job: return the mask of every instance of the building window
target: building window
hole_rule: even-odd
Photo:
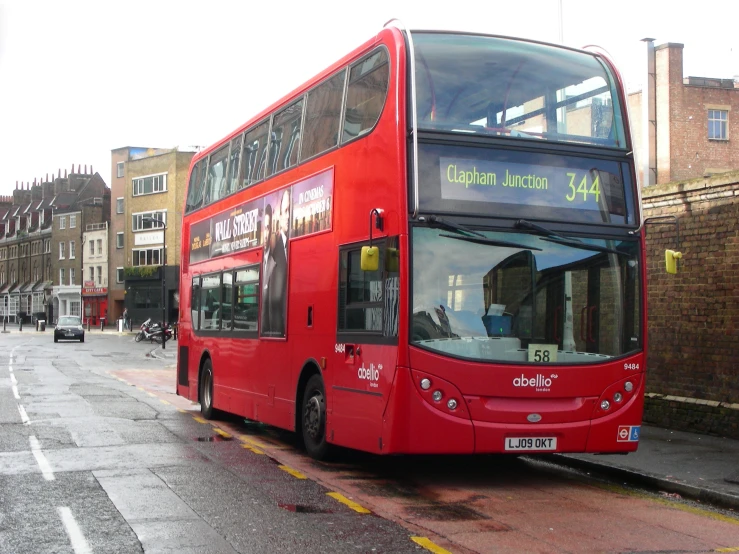
[[[150,220],[144,220],[144,218],[152,218],[161,221],[166,225],[167,214],[166,211],[162,211],[134,214],[132,217],[132,228],[134,232],[144,230],[159,229],[163,229],[163,226]]]
[[[102,266],[97,266],[97,283],[98,285],[102,285]]]
[[[121,197],[116,199],[116,213],[119,214],[123,214],[124,212],[124,198]]]
[[[117,162],[116,166],[117,172],[117,178],[120,178],[124,176],[124,162]],[[119,212],[117,213],[121,213],[123,212]]]
[[[124,233],[119,231],[116,235],[116,249],[120,249],[124,247]]]
[[[119,283],[123,283],[124,281],[124,268],[122,267],[117,267],[116,270],[116,282]]]
[[[161,174],[159,175],[155,175],[132,179],[133,187],[133,196],[157,193],[166,192],[167,188],[166,180],[167,174]]]
[[[44,243],[44,253],[51,253],[51,241],[50,239],[46,239]]]
[[[70,241],[69,246],[69,258],[74,260],[76,256],[75,241]]]
[[[97,247],[98,253],[98,255],[102,255],[103,253],[102,239],[97,239],[97,243],[98,249]]]
[[[69,285],[71,286],[75,285],[75,270],[74,268],[70,268],[69,275]]]
[[[94,246],[94,241],[90,241],[90,250],[89,254],[92,255],[94,255],[95,251]]]
[[[89,270],[89,279],[90,281],[94,281],[94,267],[90,267]]]
[[[64,285],[65,274],[65,270],[64,268],[60,268],[59,271],[59,283],[60,285]]]
[[[728,140],[728,110],[708,110],[708,138],[714,140]]]
[[[148,249],[132,250],[132,266],[161,265],[161,248],[152,248]]]
[[[69,315],[76,316],[80,316],[81,314],[80,305],[82,304],[78,301],[70,301],[69,306]]]
[[[61,260],[65,259],[65,244],[64,242],[60,242],[59,245],[59,259]]]
[[[66,217],[60,217],[59,220],[59,229],[61,230],[66,229]]]
[[[76,228],[76,215],[70,215],[70,229],[75,228]]]

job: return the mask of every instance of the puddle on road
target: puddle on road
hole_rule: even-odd
[[[234,437],[226,437],[219,435],[213,435],[215,436],[201,437],[196,437],[195,440],[199,442],[211,442],[232,441]]]
[[[291,512],[302,513],[313,513],[332,514],[334,511],[327,509],[323,509],[311,506],[296,504],[290,504],[278,503],[278,506],[281,508]]]

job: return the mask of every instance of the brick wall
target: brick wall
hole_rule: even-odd
[[[739,171],[713,177],[649,187],[642,192],[645,217],[675,216],[679,219],[680,249],[684,256],[677,275],[666,274],[664,267],[664,249],[676,249],[675,226],[663,225],[647,225],[648,295],[648,364],[646,422],[739,438]]]

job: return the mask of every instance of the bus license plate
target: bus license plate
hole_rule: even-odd
[[[505,440],[505,451],[518,451],[522,450],[531,451],[555,451],[557,448],[557,437],[507,437]]]

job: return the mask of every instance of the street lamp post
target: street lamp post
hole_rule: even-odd
[[[154,223],[163,228],[163,239],[161,276],[162,286],[162,326],[164,326],[166,322],[166,318],[167,300],[165,275],[166,271],[166,234],[167,226],[165,222],[157,218],[148,216],[141,217],[142,221],[146,221]],[[162,338],[162,348],[166,350],[166,336],[162,328],[163,335]]]

